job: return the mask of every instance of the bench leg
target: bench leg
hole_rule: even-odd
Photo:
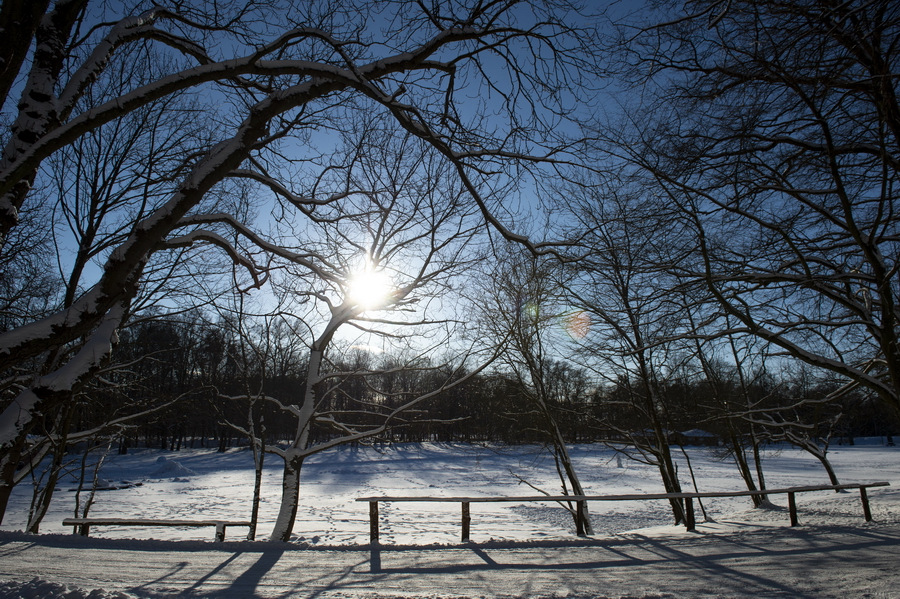
[[[89,524],[83,524],[79,527],[79,534],[82,536],[87,537],[89,536],[90,526]]]
[[[864,514],[865,519],[867,522],[872,521],[872,516],[868,499],[867,495],[867,491],[865,487],[860,487],[860,493]]]
[[[225,537],[226,525],[223,523],[216,523],[215,542],[223,542]]]
[[[470,502],[461,502],[462,506],[462,527],[461,538],[462,542],[468,542],[470,539],[470,524],[471,520],[470,513]]]
[[[369,504],[370,526],[370,543],[374,545],[379,542],[379,524],[378,501],[370,501]]]

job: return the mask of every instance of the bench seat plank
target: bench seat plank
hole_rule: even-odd
[[[90,527],[95,525],[169,527],[196,527],[211,526],[215,527],[215,541],[224,541],[226,528],[230,526],[245,526],[250,527],[252,523],[247,521],[209,520],[172,520],[128,518],[65,518],[62,525],[79,527],[81,536],[89,536]]]
[[[204,520],[175,520],[153,519],[111,518],[100,517],[102,518],[67,518],[63,520],[63,525],[67,526],[71,525],[74,526],[87,524],[92,525],[149,526],[172,527],[192,527],[215,526],[222,524],[229,526],[250,526],[250,521]]]

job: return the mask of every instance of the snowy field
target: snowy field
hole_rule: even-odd
[[[672,525],[666,502],[591,503],[594,538],[577,541],[571,519],[562,508],[549,504],[472,504],[472,546],[459,543],[459,503],[381,503],[381,552],[368,552],[368,505],[354,499],[374,495],[440,496],[537,495],[530,485],[555,494],[560,491],[552,459],[539,448],[429,444],[338,449],[312,457],[304,467],[302,497],[292,544],[277,546],[240,542],[247,529],[230,528],[226,544],[212,544],[213,529],[96,527],[88,540],[74,536],[60,522],[74,513],[74,480],[62,480],[39,537],[15,533],[25,527],[30,491],[26,484],[16,489],[0,533],[0,590],[0,597],[92,598],[185,596],[190,597],[311,597],[322,598],[409,597],[865,597],[873,599],[900,599],[900,575],[895,574],[900,549],[900,448],[885,447],[876,438],[851,447],[835,445],[829,455],[842,483],[888,481],[892,487],[869,490],[875,523],[864,523],[858,493],[813,492],[797,496],[801,527],[790,529],[785,496],[774,496],[775,509],[751,510],[748,498],[704,499],[708,521],[692,534]],[[248,520],[253,482],[252,458],[248,451],[233,450],[224,454],[198,449],[173,452],[145,449],[108,457],[101,476],[117,487],[124,481],[141,485],[99,492],[91,517]],[[663,493],[655,468],[622,458],[601,446],[579,445],[571,450],[587,494]],[[829,483],[823,469],[811,455],[784,448],[768,450],[764,460],[769,488]],[[688,448],[699,491],[742,490],[735,468],[706,448]],[[258,538],[266,538],[274,522],[280,488],[280,462],[269,455],[266,466]],[[691,476],[684,457],[678,457],[683,489],[692,490]],[[711,574],[694,580],[698,561],[717,564]],[[305,576],[276,576],[280,568],[289,573],[299,559]],[[268,559],[263,575],[247,577]],[[627,573],[642,573],[639,581]],[[569,567],[546,567],[559,562]]]

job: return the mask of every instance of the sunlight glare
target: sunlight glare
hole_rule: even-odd
[[[367,311],[377,309],[387,305],[392,290],[391,279],[384,271],[367,270],[353,276],[349,282],[348,297],[351,301],[357,304]]]

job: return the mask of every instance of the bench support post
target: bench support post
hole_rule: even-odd
[[[461,541],[466,542],[470,541],[470,524],[471,520],[470,513],[470,502],[463,501],[461,504],[462,508],[461,531]]]
[[[860,487],[860,493],[864,514],[865,519],[867,522],[872,521],[872,516],[869,503],[867,495],[867,491],[865,487]]]
[[[789,492],[788,495],[789,505],[790,521],[792,527],[798,526],[799,522],[798,519],[795,492]]]
[[[370,528],[370,544],[378,544],[379,540],[379,524],[378,501],[370,501],[369,504]]]
[[[79,530],[79,534],[82,536],[87,537],[89,536],[90,526],[89,524],[83,524],[78,527],[75,527]]]
[[[215,539],[216,542],[223,542],[225,537],[225,532],[226,526],[224,522],[220,522],[216,524]]]
[[[695,531],[696,526],[695,515],[693,504],[693,499],[690,497],[685,497],[685,507],[686,531]]]

